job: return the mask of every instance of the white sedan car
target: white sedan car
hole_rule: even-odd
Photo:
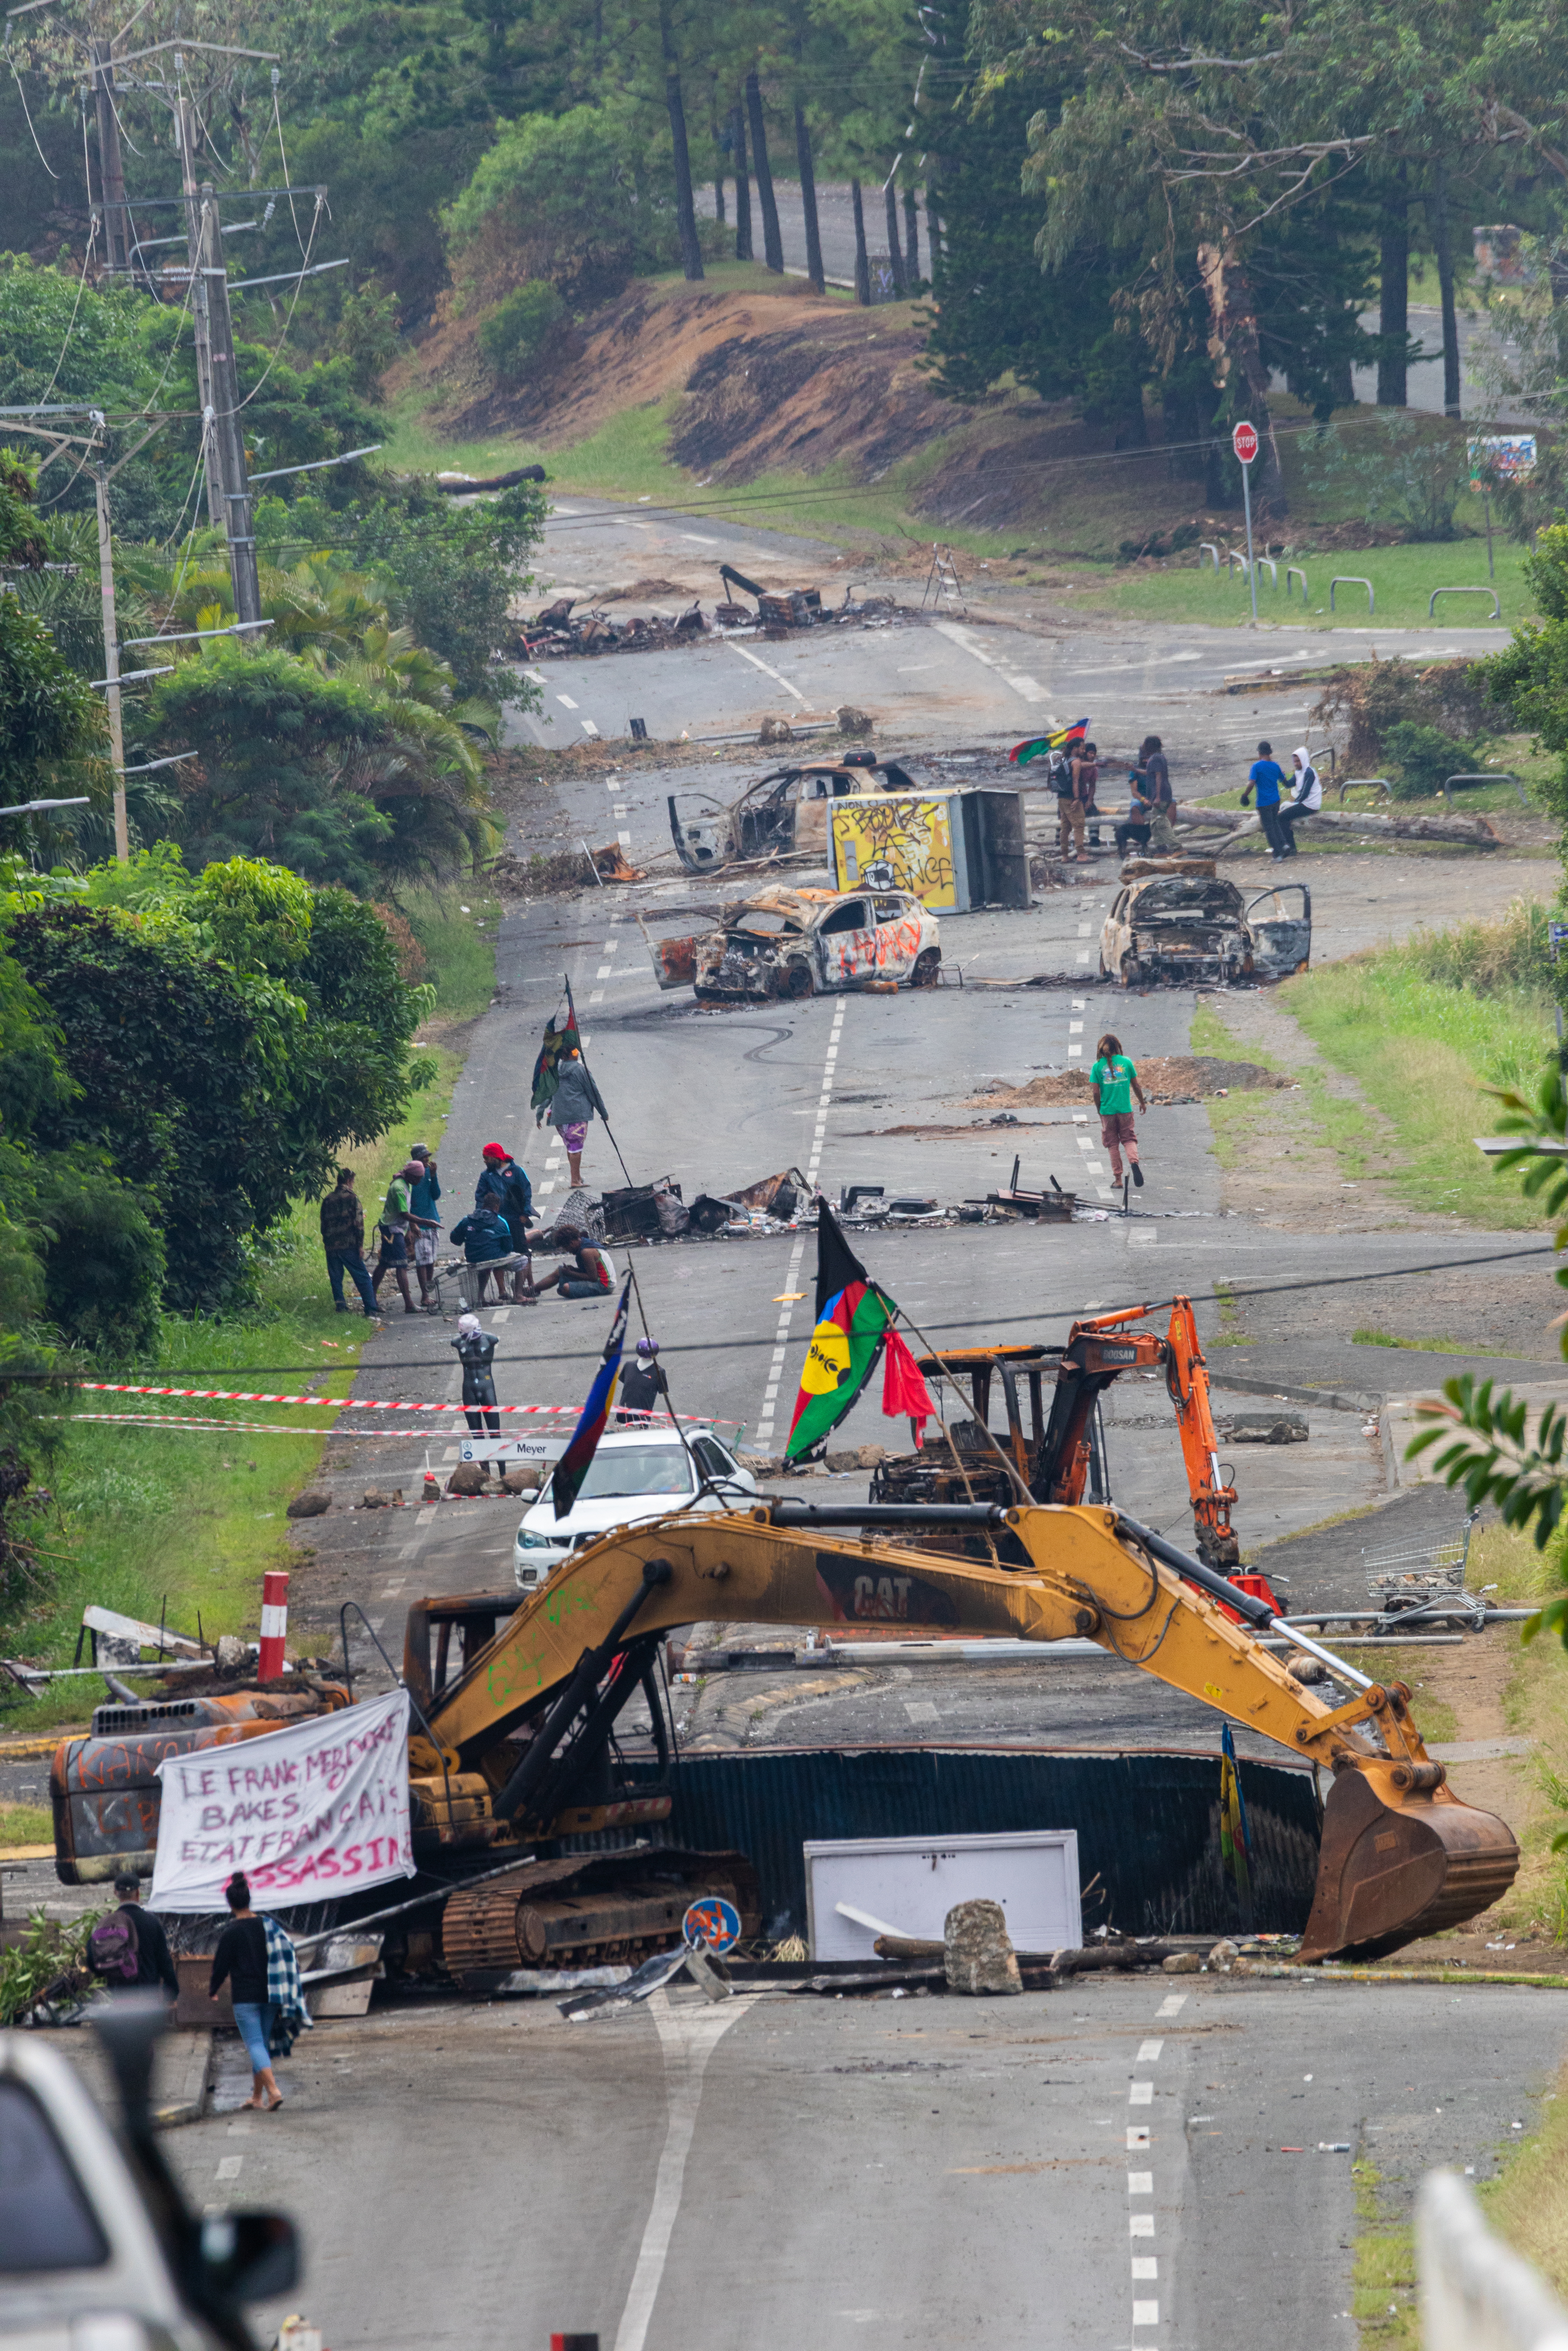
[[[527,1592],[545,1582],[552,1569],[574,1552],[615,1528],[649,1522],[689,1508],[706,1513],[744,1507],[758,1496],[757,1481],[710,1431],[694,1430],[684,1438],[670,1427],[655,1426],[622,1427],[602,1437],[571,1511],[558,1521],[549,1482],[523,1519],[515,1541],[514,1567],[517,1584]]]

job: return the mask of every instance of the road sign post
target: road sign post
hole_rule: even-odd
[[[1249,487],[1249,470],[1260,446],[1257,430],[1249,421],[1237,423],[1233,430],[1232,440],[1233,451],[1242,470],[1247,538],[1248,566],[1253,627],[1257,625],[1257,592]]]

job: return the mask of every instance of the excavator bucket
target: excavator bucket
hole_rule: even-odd
[[[1521,1852],[1510,1829],[1499,1817],[1459,1802],[1438,1781],[1441,1766],[1379,1763],[1340,1770],[1325,1803],[1317,1890],[1299,1956],[1308,1962],[1332,1958],[1375,1959],[1421,1937],[1442,1932],[1477,1916],[1507,1892],[1518,1870]],[[1398,1784],[1430,1773],[1437,1784],[1427,1787]]]

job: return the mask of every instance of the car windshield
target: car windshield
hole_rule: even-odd
[[[591,1465],[577,1498],[579,1502],[637,1496],[685,1495],[692,1491],[687,1456],[679,1446],[622,1447],[599,1452]]]

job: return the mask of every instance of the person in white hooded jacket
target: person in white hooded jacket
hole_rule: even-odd
[[[1302,745],[1292,753],[1293,774],[1291,798],[1280,807],[1279,819],[1284,840],[1283,855],[1292,857],[1299,853],[1295,839],[1295,825],[1321,810],[1322,797],[1321,781],[1310,756],[1308,746]]]

